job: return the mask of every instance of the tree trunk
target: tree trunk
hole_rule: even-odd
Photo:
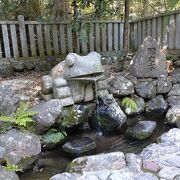
[[[130,0],[125,0],[125,11],[124,26],[124,30],[123,45],[123,53],[126,54],[128,52],[129,48],[129,23],[128,25],[129,17],[129,4]]]
[[[54,0],[54,4],[53,9],[55,19],[59,21],[64,21],[69,19],[70,11],[70,5],[69,0]]]
[[[143,2],[142,7],[143,5],[142,10],[141,17],[147,16],[148,14],[148,2],[150,1],[146,0],[143,0]]]

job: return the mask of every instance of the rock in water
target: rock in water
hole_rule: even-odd
[[[154,121],[142,121],[138,122],[135,126],[131,127],[129,127],[126,131],[126,133],[127,135],[136,139],[145,139],[149,137],[152,133],[156,127],[156,122]]]
[[[111,132],[117,128],[117,127],[121,126],[126,122],[127,118],[126,116],[119,106],[115,100],[112,95],[109,95],[104,97],[100,100],[98,105],[97,105],[96,109],[93,114],[90,120],[90,124],[94,129],[99,130],[105,133],[107,132]]]
[[[161,52],[157,42],[156,41],[156,40],[149,36],[147,36],[144,41],[143,44],[138,51],[132,61],[132,64],[130,68],[130,72],[133,76],[140,77],[150,77],[154,78],[165,77],[168,75],[167,69],[166,58],[165,54]]]
[[[85,155],[87,155],[91,153],[92,153],[93,150],[95,150],[96,146],[95,142],[89,138],[88,137],[84,137],[82,138],[77,140],[73,140],[68,142],[63,145],[62,149],[67,153],[73,156],[74,157]]]

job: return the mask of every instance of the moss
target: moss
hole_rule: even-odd
[[[83,168],[85,167],[87,161],[86,157],[85,159],[79,162],[76,161],[76,160],[70,163],[67,168],[66,171],[70,173],[81,173]]]
[[[70,108],[66,109],[66,113],[64,115],[61,120],[62,120],[62,124],[60,124],[64,127],[71,127],[77,123],[78,122],[76,122],[78,118],[78,114],[77,110],[74,110],[73,107],[68,107]]]
[[[50,149],[54,148],[59,144],[65,139],[67,135],[64,131],[60,131],[60,132],[55,129],[52,129],[50,130],[41,137],[41,143],[43,147],[43,148]]]

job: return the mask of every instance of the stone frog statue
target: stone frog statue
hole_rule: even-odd
[[[69,53],[64,61],[61,62],[52,69],[49,75],[42,76],[42,92],[41,94],[43,99],[48,100],[53,99],[59,99],[62,101],[62,105],[65,106],[71,105],[75,103],[84,102],[88,102],[93,100],[99,96],[104,96],[109,94],[107,90],[107,83],[103,74],[104,70],[101,63],[101,55],[95,52],[91,52],[86,56],[80,56],[74,53]]]

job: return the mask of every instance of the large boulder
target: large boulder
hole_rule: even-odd
[[[150,99],[154,97],[155,97],[156,93],[156,87],[153,83],[149,82],[142,82],[138,84],[135,86],[135,88],[137,95],[138,95],[146,99]]]
[[[167,132],[161,135],[157,140],[157,142],[161,143],[174,144],[180,147],[180,129],[176,128],[172,128],[174,129],[171,129]]]
[[[0,146],[4,147],[5,149],[5,157],[10,163],[11,164],[17,164],[22,165],[22,167],[26,169],[31,163],[33,163],[37,156],[41,151],[41,144],[38,136],[35,135],[31,133],[26,132],[22,132],[18,130],[13,129],[1,135],[0,136]]]
[[[128,127],[126,131],[126,133],[127,135],[136,139],[145,139],[147,138],[152,134],[156,127],[156,122],[154,121],[142,121],[138,122],[135,126],[131,127]]]
[[[111,93],[116,97],[122,96],[126,96],[134,93],[134,86],[132,82],[126,78],[122,76],[118,76],[120,77],[115,77],[115,78],[111,80],[110,85],[110,93]]]
[[[76,159],[71,162],[68,168],[68,172],[72,173],[77,172],[86,172],[95,171],[112,170],[120,170],[126,167],[125,155],[121,152],[111,152],[113,153],[101,154],[89,156],[80,157]]]
[[[10,86],[8,86],[0,85],[0,115],[10,115],[15,112],[19,104],[20,99],[19,98],[13,91]]]
[[[107,95],[109,96],[105,96],[102,100],[101,99],[97,105],[96,109],[92,115],[91,119],[90,120],[90,125],[95,129],[98,131],[99,130],[106,133],[107,132],[111,132],[117,128],[118,127],[120,127],[126,122],[127,118],[126,116],[119,106],[115,100],[112,95]]]
[[[64,173],[58,174],[50,178],[50,180],[126,180],[134,180],[135,175],[133,174],[135,173],[131,172],[127,167],[126,169],[118,170],[112,170],[94,171],[89,172],[75,173]]]
[[[92,113],[96,106],[96,104],[95,103],[91,103],[89,104],[75,105],[67,107],[63,107],[63,109],[61,115],[58,119],[56,123],[57,125],[62,127],[65,128],[71,128],[78,125],[82,125],[87,122],[89,117]]]
[[[146,103],[146,112],[155,112],[161,115],[165,113],[168,107],[168,105],[166,101],[164,99],[162,95],[159,95],[150,100]]]
[[[167,70],[166,57],[164,53],[160,51],[160,49],[156,40],[149,36],[145,38],[143,43],[142,45],[134,57],[132,61],[132,64],[130,68],[130,72],[133,76],[145,78],[143,77],[150,77],[154,78],[165,77],[168,75]]]
[[[170,156],[170,154],[173,155],[179,152],[179,149],[177,145],[172,143],[168,143],[164,142],[165,143],[160,143],[156,144],[156,143],[151,144],[145,148],[143,150],[140,154],[141,158],[142,156],[143,161],[152,161],[159,162],[159,160],[165,158],[163,159],[168,158],[167,156],[171,157]]]
[[[168,123],[173,124],[175,124],[179,129],[180,127],[180,105],[175,105],[177,106],[172,106],[168,111],[166,115],[166,119]]]
[[[0,165],[0,179],[3,180],[19,180],[19,179],[18,175],[14,172],[12,171],[8,171],[4,170],[3,166]]]
[[[31,111],[36,112],[38,113],[34,116],[33,115],[33,120],[37,121],[36,122],[36,124],[35,131],[38,133],[42,133],[49,129],[52,125],[54,125],[57,120],[60,116],[62,111],[62,107],[61,100],[57,99],[53,99],[46,102],[42,102],[39,104],[31,108]]]

